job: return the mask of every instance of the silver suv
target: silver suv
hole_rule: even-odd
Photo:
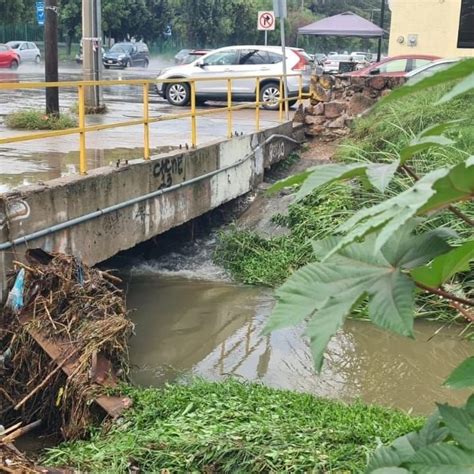
[[[256,101],[256,78],[238,78],[244,76],[270,76],[261,78],[260,85],[260,101],[264,103],[265,108],[274,110],[279,108],[280,87],[278,75],[283,74],[282,60],[283,56],[281,47],[252,45],[250,46],[231,46],[212,51],[189,64],[171,67],[163,70],[158,74],[158,79],[203,78],[217,80],[196,81],[196,98],[199,104],[209,100],[225,101],[227,97],[227,78],[232,77],[232,101]],[[288,74],[298,74],[288,77],[288,96],[297,98],[299,90],[300,75],[304,93],[309,89],[311,70],[310,58],[302,49],[292,48],[287,48],[286,57]],[[157,93],[166,98],[171,105],[182,106],[189,104],[191,96],[190,84],[177,81],[175,83],[157,84]],[[291,106],[297,99],[290,101]]]

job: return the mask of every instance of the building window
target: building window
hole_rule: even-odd
[[[458,48],[474,48],[474,0],[462,0],[461,6],[461,10],[459,26],[458,43]]]

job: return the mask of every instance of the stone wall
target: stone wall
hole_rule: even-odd
[[[360,115],[374,105],[378,99],[390,93],[392,89],[399,86],[405,82],[405,78],[399,77],[387,77],[377,76],[361,77],[324,74],[320,75],[314,74],[311,80],[311,92],[310,105],[299,109],[294,120],[304,122],[305,126],[305,133],[310,136],[331,139],[349,134],[350,126],[354,118]]]

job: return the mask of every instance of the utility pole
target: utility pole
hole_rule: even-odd
[[[98,81],[102,79],[102,38],[101,15],[101,0],[82,0],[82,23],[83,65],[83,76],[84,80],[91,80]],[[104,107],[102,97],[102,91],[100,86],[93,86],[85,88],[85,101],[86,109],[96,112],[103,111]]]
[[[58,82],[58,11],[57,0],[45,0],[45,16],[44,35],[45,57],[45,82]],[[59,91],[57,87],[52,88],[46,88],[46,114],[52,114],[59,115]]]
[[[380,22],[379,24],[383,31],[384,27],[385,7],[385,0],[381,0],[381,6],[380,13],[381,11],[380,18]],[[379,38],[378,43],[377,61],[378,63],[381,59],[382,48],[383,38],[383,34],[382,32],[382,36]]]

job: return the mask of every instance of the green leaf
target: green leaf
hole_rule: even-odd
[[[409,471],[403,468],[397,467],[383,467],[385,468],[380,468],[370,472],[373,474],[400,474],[409,473]]]
[[[408,160],[418,153],[427,149],[431,148],[435,146],[439,147],[452,145],[455,143],[446,137],[442,136],[436,136],[429,135],[425,136],[421,136],[417,137],[410,141],[408,145],[401,149],[400,154],[400,161],[402,165]]]
[[[381,103],[391,102],[412,94],[432,87],[441,84],[447,83],[456,80],[462,79],[471,75],[474,68],[474,59],[466,59],[447,69],[441,71],[416,83],[404,85],[403,87],[396,89],[380,102]]]
[[[450,375],[444,384],[454,389],[461,389],[470,387],[474,386],[474,356],[471,356],[462,362]]]
[[[474,452],[464,450],[452,445],[438,443],[423,448],[416,452],[407,462],[410,472],[437,474],[473,474],[474,470]]]
[[[446,248],[441,239],[446,234],[434,231],[419,235],[407,235],[403,246],[399,242],[402,231],[394,235],[386,246],[392,250],[385,253],[386,248],[374,253],[374,243],[377,236],[371,236],[361,243],[353,243],[333,254],[323,262],[309,264],[293,274],[288,280],[276,293],[277,303],[265,328],[266,332],[300,323],[306,318],[310,316],[307,333],[311,339],[311,345],[315,360],[316,367],[320,369],[324,352],[329,340],[343,324],[345,318],[362,299],[368,297],[369,317],[378,325],[406,336],[413,336],[413,319],[414,283],[403,271],[413,262],[422,262]],[[338,239],[334,237],[313,243],[317,258],[324,258],[338,243]],[[409,234],[415,224],[410,222],[407,227]]]
[[[322,186],[333,182],[337,180],[349,179],[358,176],[363,175],[368,164],[362,163],[357,164],[344,165],[336,164],[330,164],[318,166],[307,178],[298,192],[296,197],[299,201],[309,194],[314,190]]]
[[[367,466],[366,473],[373,473],[383,468],[398,467],[413,456],[418,448],[417,441],[418,433],[410,433],[396,439],[388,446],[382,446],[376,449],[369,461]]]
[[[419,137],[437,136],[452,128],[452,127],[461,123],[467,119],[456,119],[454,120],[448,121],[433,125],[427,128],[420,132]]]
[[[441,416],[451,435],[459,444],[467,449],[474,449],[474,433],[471,427],[474,427],[474,416],[470,415],[467,410],[463,408],[453,407],[446,404],[438,404],[438,409]]]
[[[440,425],[441,418],[439,414],[438,409],[434,414],[430,416],[425,424],[419,433],[419,448],[424,447],[434,443],[437,443],[445,440],[449,434],[449,430],[445,427]]]
[[[377,189],[383,193],[391,181],[400,164],[399,160],[397,160],[392,163],[388,164],[372,164],[367,167],[366,173],[370,183]]]
[[[310,344],[316,369],[319,373],[322,367],[324,352],[331,338],[342,326],[346,317],[358,300],[360,296],[360,291],[355,290],[345,295],[343,299],[337,299],[332,296],[326,300],[325,304],[321,307],[316,316],[312,319],[308,325],[306,333],[310,339]]]
[[[443,96],[438,102],[438,104],[442,104],[460,95],[465,93],[474,88],[474,72],[459,83],[448,93]]]
[[[443,255],[437,257],[429,264],[418,268],[414,268],[411,272],[412,277],[418,282],[430,287],[435,288],[439,287],[457,273],[463,271],[468,271],[470,268],[469,262],[474,260],[474,240],[471,240]]]
[[[427,214],[444,208],[455,202],[474,198],[474,155],[464,162],[449,168],[438,169],[426,175],[407,190],[386,201],[372,207],[360,210],[338,228],[338,232],[346,234],[332,250],[328,256],[345,246],[375,231],[379,231],[376,240],[374,250],[378,251],[389,239],[393,234],[415,216]]]
[[[310,168],[303,172],[289,177],[283,180],[281,180],[272,185],[266,192],[266,195],[270,195],[275,193],[285,188],[294,186],[302,184],[308,178],[315,168]]]

